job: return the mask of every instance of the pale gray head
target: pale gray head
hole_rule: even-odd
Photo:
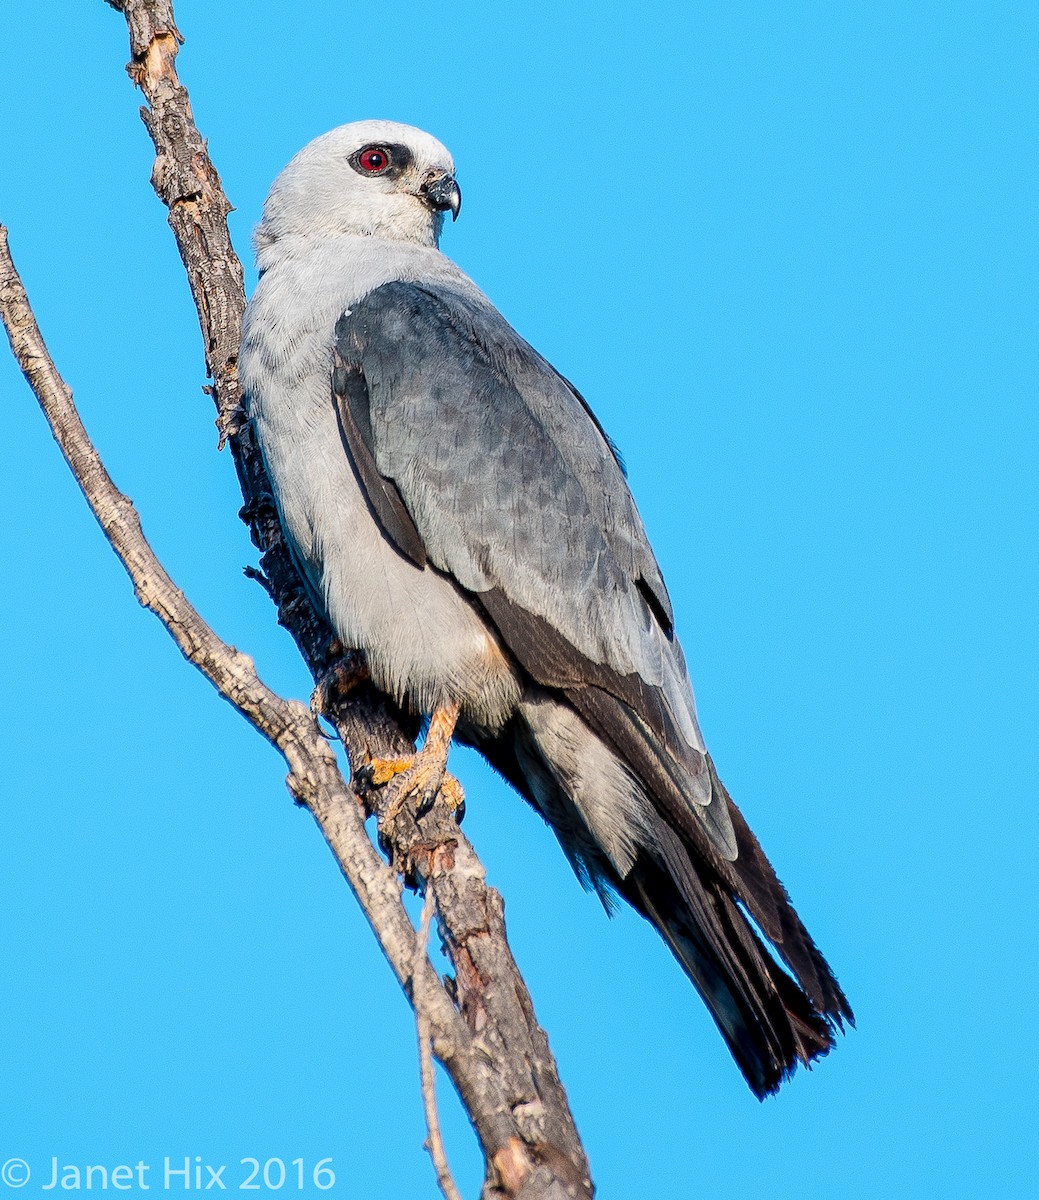
[[[255,234],[258,248],[288,236],[319,238],[334,234],[365,235],[437,246],[445,211],[457,217],[461,201],[452,158],[442,143],[415,127],[387,121],[371,120],[347,124],[318,137],[297,153],[276,179],[264,207],[263,219]]]

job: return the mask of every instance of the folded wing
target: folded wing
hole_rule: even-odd
[[[482,747],[520,790],[549,816],[583,878],[621,893],[658,927],[706,1000],[748,1080],[759,1095],[772,1089],[797,1059],[807,1062],[830,1048],[830,1025],[852,1015],[835,979],[790,905],[785,890],[717,777],[700,733],[683,654],[674,636],[670,600],[615,451],[579,393],[527,344],[477,292],[394,281],[373,291],[338,320],[333,388],[344,443],[375,518],[398,551],[417,566],[443,571],[480,607],[538,694],[528,705],[528,733],[542,723],[539,754],[554,743],[564,760],[576,738],[587,741],[568,768],[550,761],[542,772],[523,732],[486,740]],[[579,756],[599,762],[605,746],[620,782],[605,769],[598,777],[633,829],[619,828],[601,798],[583,794]],[[796,984],[771,958],[744,912],[749,913],[797,978]]]

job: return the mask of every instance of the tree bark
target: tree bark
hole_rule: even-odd
[[[421,815],[408,806],[388,805],[385,789],[350,787],[308,709],[273,693],[257,678],[251,659],[219,641],[171,581],[145,541],[133,506],[115,488],[80,423],[69,391],[49,358],[8,251],[6,231],[0,229],[0,305],[14,351],[92,508],[134,583],[139,600],[158,615],[187,656],[286,758],[291,793],[312,812],[410,1001],[420,1009],[434,1054],[443,1063],[469,1114],[487,1160],[484,1199],[592,1197],[588,1165],[545,1034],[507,943],[501,897],[487,885],[482,865],[445,804]],[[222,444],[229,443],[244,497],[242,514],[261,553],[262,580],[316,680],[337,663],[354,675],[363,674],[363,656],[341,648],[307,598],[282,534],[264,465],[241,407],[237,363],[244,297],[242,268],[232,246],[226,220],[230,208],[174,67],[181,39],[169,0],[106,0],[127,19],[132,59],[127,69],[149,103],[141,113],[157,150],[152,183],[167,209],[198,312]],[[329,713],[353,766],[412,751],[418,723],[365,682],[338,698]],[[454,970],[446,986],[437,976],[401,902],[401,881],[433,894],[441,938]],[[381,861],[365,831],[364,816],[374,814],[393,870]]]

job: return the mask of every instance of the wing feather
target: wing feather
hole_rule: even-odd
[[[425,546],[394,481],[380,474],[371,451],[372,439],[368,406],[367,386],[362,372],[356,364],[347,364],[340,360],[333,369],[332,390],[341,435],[362,491],[366,497],[373,515],[396,548],[419,568],[424,568],[427,561]]]
[[[352,403],[353,425],[368,448],[380,478],[393,481],[432,562],[473,593],[500,587],[514,603],[551,623],[584,657],[625,674],[635,671],[656,687],[674,670],[670,602],[635,506],[610,444],[574,390],[514,332],[490,305],[458,292],[397,282],[379,287],[339,320],[336,345],[345,365],[360,370],[367,390],[367,423]]]
[[[640,777],[647,769],[666,777],[671,817],[687,834],[702,818],[718,853],[731,860],[737,849],[726,807],[716,799],[706,767],[706,754],[682,652],[673,635],[671,603],[615,449],[578,392],[526,343],[479,294],[395,281],[376,289],[339,319],[334,388],[346,445],[378,521],[403,554],[448,573],[481,604],[515,657],[537,682],[576,697],[595,689],[612,698],[611,703],[588,694],[575,707],[612,736],[614,747]]]

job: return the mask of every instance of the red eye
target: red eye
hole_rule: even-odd
[[[362,169],[369,173],[376,174],[383,172],[389,167],[390,159],[388,151],[381,147],[368,147],[362,151],[357,160]]]

